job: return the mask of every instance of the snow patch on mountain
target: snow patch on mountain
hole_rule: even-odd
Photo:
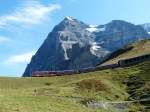
[[[100,46],[95,42],[93,42],[90,49],[90,52],[94,55],[98,57],[104,57],[110,53],[111,53],[111,52],[105,49]]]
[[[64,56],[65,60],[69,60],[69,58],[67,54],[67,50],[64,44],[62,44],[62,47],[64,51]]]
[[[90,28],[85,29],[90,32],[94,32],[98,31],[98,29],[93,27],[92,29],[92,27]]]
[[[96,42],[93,42],[91,48],[93,50],[100,50],[98,49],[102,47],[98,46]]]
[[[89,28],[86,28],[86,30],[92,33],[93,32],[94,32],[98,31],[97,26],[98,25],[89,25]]]
[[[99,25],[89,25],[89,27],[94,28],[98,26]]]
[[[67,19],[71,21],[75,21],[74,20],[72,17],[68,16],[66,16],[66,20]]]
[[[68,53],[67,55],[67,50],[72,49],[73,44],[76,44],[78,42],[76,41],[61,41],[61,45],[64,51],[64,56],[65,60],[69,60]]]
[[[99,29],[97,25],[89,25],[89,28],[86,28],[86,30],[92,33],[93,32],[105,31],[105,27],[100,28]]]
[[[98,31],[105,31],[105,27],[101,28],[99,28]]]

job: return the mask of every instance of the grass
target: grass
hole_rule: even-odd
[[[79,89],[83,90],[83,89],[91,91],[89,90],[94,89],[93,91],[96,92],[101,91],[105,91],[109,92],[109,89],[106,84],[105,85],[102,81],[94,79],[87,79],[83,80],[77,83]]]
[[[132,99],[139,99],[144,97],[149,97],[150,89],[150,72],[149,65],[150,67],[150,62],[145,62],[135,66],[123,68],[113,69],[82,74],[78,75],[58,77],[42,78],[0,78],[0,112],[111,112],[111,110],[92,109],[85,106],[83,102],[91,100],[100,101],[122,101]],[[144,106],[141,104],[139,105],[133,105],[129,110],[137,108],[136,110],[131,112],[137,112],[138,109]],[[138,82],[141,82],[141,85],[138,85]]]

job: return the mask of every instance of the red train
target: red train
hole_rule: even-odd
[[[119,67],[124,67],[133,65],[147,60],[150,60],[150,54],[146,54],[148,55],[144,55],[128,59],[120,60],[117,62],[119,63],[107,65],[94,67],[84,68],[76,70],[71,70],[55,71],[39,71],[33,72],[31,76],[34,77],[46,77],[59,76],[70,75],[84,73],[96,71],[109,69],[113,69]]]
[[[37,71],[32,73],[32,77],[46,77],[59,76],[70,75],[79,73],[78,72],[77,70],[77,72],[73,70],[66,70],[62,71]]]
[[[77,70],[70,70],[56,71],[39,71],[33,72],[31,76],[34,77],[46,77],[59,76],[70,75],[84,73],[92,71],[95,71],[95,67],[88,67],[90,68],[85,68]]]
[[[56,71],[39,71],[33,72],[31,76],[34,77],[47,77],[58,76],[71,75],[75,74],[86,73],[96,71],[103,70],[111,68],[115,68],[118,67],[118,64],[111,64],[113,65],[108,65],[104,66],[94,67],[84,68],[76,70],[70,70]]]

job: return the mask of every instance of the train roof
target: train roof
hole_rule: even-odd
[[[150,58],[150,54],[146,54],[144,55],[138,56],[126,59],[121,59],[124,60],[130,60],[138,58],[142,58],[143,56],[143,58],[147,56],[149,56],[146,58]],[[119,61],[121,61],[120,59]]]

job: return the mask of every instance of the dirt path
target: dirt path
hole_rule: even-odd
[[[150,98],[146,98],[148,99],[137,100],[131,101],[127,101],[113,102],[93,102],[95,101],[91,102],[88,102],[87,105],[89,108],[102,109],[109,109],[114,111],[115,112],[122,112],[129,107],[130,104],[135,103],[140,103],[149,102],[150,100]]]

